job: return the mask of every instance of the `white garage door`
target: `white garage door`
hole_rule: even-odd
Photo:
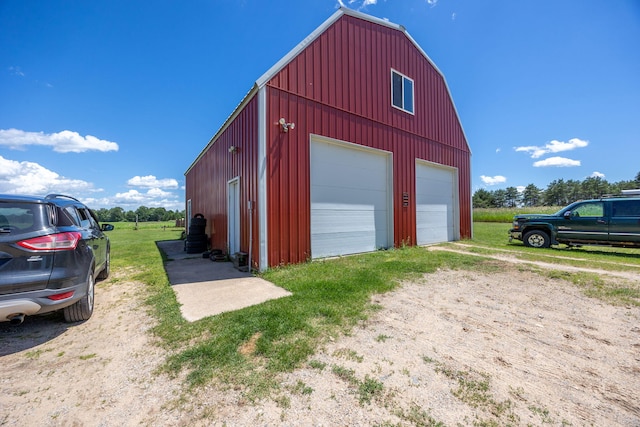
[[[419,245],[444,242],[455,240],[458,228],[455,214],[457,203],[456,173],[455,169],[438,166],[421,162],[416,162],[416,217],[417,241]]]
[[[391,174],[390,157],[388,153],[355,147],[347,144],[340,144],[321,139],[314,138],[311,142],[310,158],[311,176],[311,242],[312,258],[316,258],[372,251],[389,247],[392,242],[390,196],[390,178]]]

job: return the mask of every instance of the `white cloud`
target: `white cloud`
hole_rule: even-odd
[[[595,178],[605,178],[605,174],[602,173],[597,171],[594,171],[590,176],[590,177]]]
[[[531,158],[539,158],[548,153],[555,153],[574,150],[574,149],[587,147],[590,142],[577,138],[573,138],[566,142],[553,140],[542,146],[528,146],[514,147],[516,152],[526,152],[531,154]]]
[[[127,181],[128,186],[151,188],[155,187],[159,188],[176,189],[178,188],[178,184],[177,180],[173,179],[158,179],[152,175],[146,176],[135,176]]]
[[[483,175],[481,175],[481,181],[487,185],[496,185],[501,183],[505,183],[507,181],[506,177],[498,175],[496,176],[491,177]]]
[[[557,156],[555,157],[551,157],[544,160],[538,161],[533,163],[533,167],[571,167],[580,166],[581,164],[580,160],[575,160]]]
[[[47,169],[37,163],[25,161],[22,162],[6,159],[0,155],[0,193],[13,194],[18,194],[45,195],[49,193],[55,193],[74,194],[78,192],[99,191],[93,188],[93,184],[82,180],[66,178],[53,171]]]
[[[77,179],[67,178],[34,162],[10,160],[0,156],[0,193],[11,194],[26,194],[40,196],[52,193],[68,194],[79,199],[95,209],[104,208],[109,209],[118,206],[126,210],[134,210],[141,206],[152,207],[162,207],[173,210],[183,210],[185,207],[178,194],[164,189],[178,189],[177,181],[170,179],[158,180],[153,177],[134,177],[135,182],[150,184],[154,182],[159,185],[151,187],[144,193],[133,189],[125,193],[120,193],[113,196],[106,196],[99,198],[91,197],[105,190],[94,188],[93,183]]]
[[[21,69],[20,67],[12,66],[11,65],[8,69],[11,74],[14,75],[22,77],[26,76],[25,75],[25,74]]]
[[[133,206],[137,207],[141,206],[152,207],[164,207],[168,209],[179,210],[184,209],[183,204],[178,201],[178,196],[170,192],[164,191],[158,188],[151,188],[145,193],[133,189],[123,193],[117,193],[111,202],[112,206]]]
[[[76,132],[65,130],[57,133],[47,134],[40,132],[31,132],[15,129],[0,129],[0,146],[5,146],[11,149],[22,149],[31,145],[52,147],[54,151],[62,153],[72,152],[79,153],[93,150],[102,152],[113,151],[118,151],[119,148],[117,143],[97,138],[91,135],[81,136]]]
[[[137,202],[144,199],[144,195],[138,191],[132,189],[125,193],[118,193],[115,195],[115,199],[120,200],[127,202]]]

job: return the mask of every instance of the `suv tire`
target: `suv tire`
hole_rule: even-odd
[[[528,247],[541,248],[546,248],[550,247],[550,240],[549,236],[546,232],[539,230],[533,230],[528,232],[524,234],[523,241],[524,245]]]
[[[87,291],[84,297],[72,305],[64,308],[63,310],[65,321],[69,323],[87,320],[90,318],[93,312],[94,304],[94,300],[95,284],[93,272],[90,272],[87,283]]]

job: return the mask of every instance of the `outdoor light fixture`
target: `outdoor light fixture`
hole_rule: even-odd
[[[289,129],[293,130],[295,127],[295,123],[287,123],[285,119],[284,118],[280,118],[279,123],[282,127],[283,132],[285,132],[285,133],[289,131]]]
[[[235,146],[230,146],[228,150],[230,152],[228,153],[234,154],[238,152],[239,151],[239,147]]]

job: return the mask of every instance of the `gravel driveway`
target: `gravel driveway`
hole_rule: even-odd
[[[268,401],[248,403],[239,391],[213,385],[186,393],[180,378],[170,379],[155,371],[165,358],[148,331],[154,321],[144,313],[142,284],[127,281],[124,272],[113,271],[110,279],[97,285],[95,315],[86,323],[66,326],[60,317],[29,318],[19,327],[0,323],[0,425],[81,426],[164,425],[271,425],[313,426],[358,425],[553,425],[640,426],[640,307],[613,306],[583,295],[577,286],[502,261],[498,272],[438,271],[374,299],[381,309],[347,336],[334,338],[311,359],[307,366],[281,377],[281,388]]]

